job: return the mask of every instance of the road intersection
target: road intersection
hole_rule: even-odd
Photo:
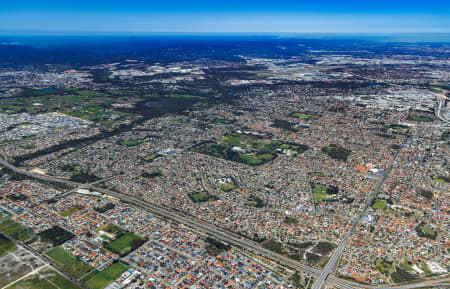
[[[196,231],[210,236],[227,243],[278,263],[308,274],[317,278],[313,286],[315,288],[321,288],[323,284],[328,283],[336,287],[345,289],[356,288],[362,288],[373,289],[377,288],[396,289],[404,289],[417,288],[436,285],[438,286],[443,282],[449,282],[450,278],[446,278],[426,281],[422,282],[396,286],[388,286],[384,287],[357,283],[339,278],[331,274],[331,272],[342,253],[348,240],[351,236],[352,232],[366,212],[370,205],[370,201],[375,198],[382,185],[387,178],[395,162],[395,156],[391,162],[391,166],[375,191],[371,194],[368,204],[363,211],[350,230],[348,231],[343,240],[333,254],[323,271],[303,264],[299,262],[261,247],[259,244],[229,231],[221,229],[210,223],[205,222],[181,212],[154,204],[132,196],[98,187],[91,184],[84,184],[68,180],[50,176],[38,174],[16,167],[7,162],[4,158],[0,157],[0,164],[15,173],[39,180],[61,184],[78,188],[82,188],[91,189],[101,193],[115,197],[124,202],[149,212],[177,222]]]

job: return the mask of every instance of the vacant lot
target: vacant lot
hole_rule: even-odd
[[[323,242],[318,242],[318,243],[311,252],[316,253],[325,256],[327,255],[337,247],[334,243],[327,242],[321,241]]]
[[[80,287],[71,281],[62,276],[58,273],[52,270],[48,270],[43,272],[39,272],[39,275],[33,275],[14,284],[14,286],[8,288],[15,289],[62,289],[60,288],[69,289],[79,289]]]
[[[84,207],[82,206],[79,205],[75,206],[67,210],[60,213],[60,214],[62,217],[66,217],[71,215],[76,212],[82,209]]]
[[[4,232],[6,234],[17,240],[21,241],[29,239],[34,233],[32,230],[21,225],[21,224],[10,219],[1,222],[0,225],[0,230]]]
[[[56,263],[75,277],[79,278],[88,272],[93,269],[91,266],[83,261],[79,260],[73,255],[60,247],[56,247],[49,251],[46,255],[52,259]]]
[[[124,271],[128,269],[129,268],[125,265],[119,262],[120,263],[115,263],[106,269],[102,271],[99,271],[94,274],[85,282],[90,288],[97,289],[102,289],[106,287],[111,283],[121,276]]]
[[[27,251],[17,246],[13,251],[14,255],[10,254],[0,257],[0,289],[28,273],[35,269],[40,267],[44,265],[41,261]]]
[[[52,246],[57,246],[61,244],[74,237],[75,235],[72,233],[58,226],[53,227],[39,233],[42,242],[50,242],[54,245]]]
[[[146,241],[145,239],[130,232],[128,232],[123,235],[105,246],[106,248],[115,252],[121,255],[121,256],[125,256],[126,255],[141,245]]]
[[[8,254],[8,252],[14,251],[16,247],[15,243],[1,234],[0,235],[0,257],[2,257]]]

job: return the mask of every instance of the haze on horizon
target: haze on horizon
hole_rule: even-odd
[[[175,0],[169,2],[132,0],[126,1],[113,0],[77,1],[64,1],[46,0],[40,1],[24,0],[19,2],[2,3],[0,10],[0,33],[25,34],[29,32],[38,32],[42,33],[59,31],[66,33],[82,32],[89,33],[123,33],[127,32],[138,33],[178,32],[199,33],[273,33],[281,32],[294,33],[422,33],[426,32],[443,33],[450,33],[450,5],[448,1],[394,1],[382,0],[374,2],[353,0],[335,1],[326,0],[315,3],[311,1],[280,1],[256,0],[239,1],[235,0],[223,1],[215,1],[195,0],[191,1]]]

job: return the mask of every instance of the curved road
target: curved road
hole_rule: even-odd
[[[323,273],[323,271],[307,266],[301,263],[263,248],[256,243],[243,237],[237,235],[228,231],[223,230],[215,226],[188,215],[138,199],[132,196],[116,192],[93,186],[90,184],[84,184],[54,177],[37,174],[18,168],[10,164],[4,159],[0,157],[0,165],[5,167],[16,173],[40,180],[69,185],[75,187],[91,188],[96,191],[119,198],[122,202],[129,203],[153,214],[159,215],[184,225],[198,231],[240,248],[247,250],[253,253],[300,271],[307,273],[315,277],[320,277]],[[328,274],[324,281],[336,287],[345,289],[356,288],[363,288],[374,289],[378,288],[395,289],[404,289],[415,288],[438,285],[443,282],[449,282],[450,278],[431,280],[419,283],[394,286],[381,287],[377,286],[361,284],[349,281]]]

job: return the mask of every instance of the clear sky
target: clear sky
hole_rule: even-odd
[[[149,0],[24,0],[17,1],[9,0],[0,0],[0,31],[69,32],[211,32],[266,32],[270,33],[283,32],[295,32],[300,33],[313,32],[376,33],[420,32],[450,32],[450,0],[443,1],[391,0],[343,0],[339,1],[319,0],[269,0],[161,0],[157,1]]]

